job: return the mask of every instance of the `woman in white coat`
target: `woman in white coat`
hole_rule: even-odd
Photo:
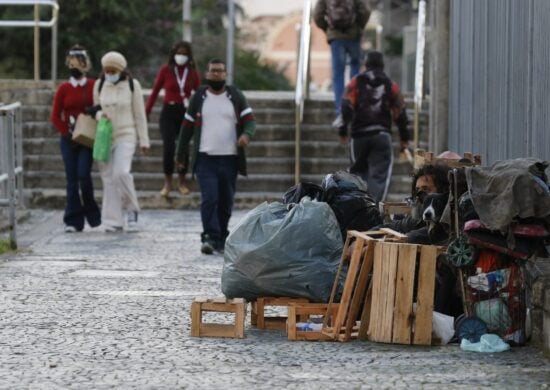
[[[126,70],[127,62],[123,55],[114,51],[105,54],[101,61],[103,73],[100,79],[95,83],[93,92],[95,117],[98,119],[104,117],[111,121],[113,128],[113,138],[110,160],[106,163],[98,163],[103,185],[102,222],[105,232],[115,232],[125,230],[129,232],[138,230],[137,222],[140,209],[131,172],[131,165],[137,144],[142,154],[146,154],[150,147],[142,89],[139,82],[131,77]]]

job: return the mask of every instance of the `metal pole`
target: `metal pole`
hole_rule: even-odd
[[[227,41],[226,55],[227,71],[227,84],[232,85],[234,77],[234,41],[235,19],[235,5],[234,0],[228,0],[228,18]]]
[[[34,30],[34,80],[36,81],[40,80],[40,66],[39,62],[40,60],[39,46],[40,34],[39,23],[40,19],[39,8],[39,4],[34,4],[34,23],[35,21]]]
[[[189,42],[193,41],[192,40],[191,19],[191,0],[183,0],[183,5],[182,9],[183,17],[183,40]]]
[[[52,47],[51,56],[52,56],[51,60],[51,64],[52,68],[51,70],[52,88],[55,88],[55,84],[57,76],[57,44],[58,26],[57,21],[52,27],[52,39],[51,43]]]
[[[425,31],[426,9],[426,4],[425,0],[421,0],[419,4],[418,18],[417,37],[416,64],[415,62],[415,83],[414,106],[414,140],[415,148],[419,148],[419,111],[422,105],[423,87],[424,49],[425,51]]]
[[[7,119],[7,137],[8,145],[7,149],[8,175],[8,191],[9,213],[9,225],[10,245],[11,249],[17,249],[16,225],[15,206],[16,208],[15,199],[15,170],[14,147],[13,111],[12,113],[7,112],[4,119]]]

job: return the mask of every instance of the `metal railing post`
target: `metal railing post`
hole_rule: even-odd
[[[424,63],[425,41],[426,8],[426,0],[421,0],[419,4],[418,16],[417,39],[417,44],[415,68],[415,82],[414,105],[414,142],[415,148],[419,148],[419,112],[422,106],[423,90]]]

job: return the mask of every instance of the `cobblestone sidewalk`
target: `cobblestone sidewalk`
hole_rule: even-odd
[[[190,338],[190,304],[194,296],[221,296],[220,279],[223,257],[201,255],[199,249],[200,220],[198,211],[147,211],[140,215],[141,232],[130,234],[106,234],[95,229],[73,234],[63,234],[60,212],[33,211],[30,220],[20,227],[19,235],[22,251],[15,255],[0,256],[0,389],[174,389],[185,388],[226,389],[287,388],[291,389],[412,388],[548,388],[550,384],[550,364],[538,349],[532,347],[514,348],[510,352],[486,355],[462,352],[457,345],[427,348],[397,346],[354,341],[347,343],[313,342],[290,342],[278,331],[258,331],[246,325],[246,340]],[[239,211],[233,217],[234,224],[245,213]]]

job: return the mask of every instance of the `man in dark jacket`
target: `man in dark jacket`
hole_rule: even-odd
[[[332,68],[332,87],[334,92],[336,116],[339,116],[341,99],[344,89],[344,76],[346,65],[346,58],[349,57],[350,61],[350,78],[359,73],[361,58],[361,50],[360,43],[362,32],[370,16],[370,12],[367,8],[362,0],[319,0],[316,5],[314,11],[314,20],[316,25],[326,33],[328,42],[331,48]],[[336,119],[335,124],[342,120]]]
[[[191,153],[191,166],[193,174],[197,175],[201,193],[201,218],[203,227],[201,253],[211,254],[215,251],[223,252],[224,244],[228,234],[228,223],[231,216],[236,186],[237,173],[246,175],[246,162],[244,150],[255,132],[255,122],[253,112],[241,91],[234,87],[226,85],[226,65],[222,60],[214,59],[209,62],[206,74],[207,87],[200,87],[191,98],[179,136],[176,155],[178,167],[182,168],[189,155],[189,142],[193,138],[193,149]]]
[[[338,130],[341,143],[349,144],[348,127],[351,126],[351,135],[350,150],[352,166],[349,171],[362,177],[367,182],[369,194],[377,201],[382,201],[386,197],[392,172],[393,156],[391,130],[393,121],[398,126],[402,150],[408,147],[409,134],[407,126],[408,122],[403,99],[399,92],[399,86],[384,73],[384,65],[382,53],[375,51],[369,51],[365,62],[366,71],[351,79],[346,89],[342,102],[342,112],[343,124]]]

